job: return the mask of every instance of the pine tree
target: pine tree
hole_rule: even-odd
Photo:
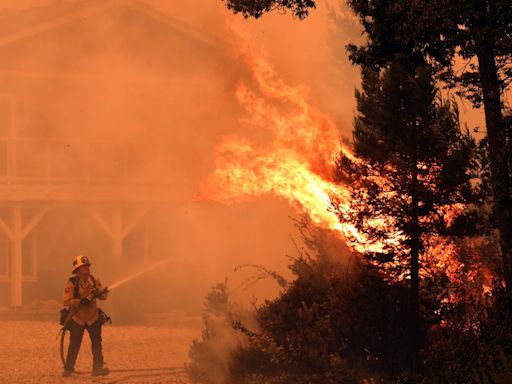
[[[503,277],[508,290],[512,291],[512,175],[509,162],[512,150],[507,138],[507,123],[504,118],[502,97],[512,78],[512,3],[508,0],[472,0],[468,1],[448,0],[393,1],[383,0],[369,2],[365,0],[350,0],[349,4],[360,19],[368,41],[360,46],[353,45],[349,47],[351,61],[376,68],[386,66],[399,55],[405,55],[420,62],[427,61],[435,65],[437,74],[450,86],[457,89],[477,106],[483,104],[486,122],[489,162],[491,174],[493,213],[500,236],[500,247],[503,263]],[[465,61],[464,71],[456,70],[457,57]]]
[[[509,142],[508,123],[504,117],[502,97],[512,81],[512,2],[508,0],[413,0],[349,0],[348,3],[359,18],[367,39],[363,45],[349,45],[350,59],[355,64],[377,68],[385,67],[402,54],[419,63],[427,61],[435,64],[437,73],[449,86],[454,87],[477,106],[483,104],[488,138],[488,152],[491,175],[493,212],[499,234],[503,268],[503,277],[508,291],[512,292],[512,168],[508,161],[512,155],[512,147]],[[316,8],[316,0],[226,0],[228,8],[247,17],[259,18],[266,12],[289,9],[298,18],[305,18],[311,9]],[[456,57],[464,59],[466,70],[458,74],[455,68]]]
[[[454,104],[441,98],[433,80],[431,68],[426,65],[413,67],[403,62],[397,61],[381,72],[366,68],[363,72],[362,91],[356,92],[358,114],[355,119],[353,135],[356,154],[367,160],[369,166],[355,167],[351,176],[353,185],[359,186],[354,195],[354,208],[348,213],[340,211],[341,221],[353,221],[370,244],[381,245],[379,251],[366,252],[365,256],[370,262],[381,270],[383,277],[389,281],[405,281],[409,283],[410,295],[408,306],[410,315],[408,331],[411,337],[411,365],[414,370],[417,366],[418,353],[422,340],[422,321],[420,317],[420,289],[421,271],[428,271],[428,265],[432,262],[429,247],[449,234],[450,220],[444,210],[448,207],[464,201],[464,196],[470,193],[469,181],[470,153],[474,145],[468,133],[461,132],[457,110]],[[339,175],[346,173],[347,159],[339,160]]]

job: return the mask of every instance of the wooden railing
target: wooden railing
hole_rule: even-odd
[[[49,189],[57,194],[57,200],[74,198],[65,194],[76,194],[77,190],[103,196],[108,190],[114,194],[127,189],[137,195],[137,190],[143,191],[156,185],[168,185],[165,173],[161,169],[157,172],[155,167],[157,151],[147,146],[124,144],[108,141],[69,139],[18,138],[0,137],[0,200],[18,199],[14,194],[21,193],[25,199],[27,194],[37,196],[38,190],[47,194]]]

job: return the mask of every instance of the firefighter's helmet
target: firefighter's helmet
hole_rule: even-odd
[[[89,257],[87,257],[83,255],[78,255],[73,262],[73,268],[72,272],[74,273],[77,269],[84,265],[90,266],[91,264],[88,258]]]

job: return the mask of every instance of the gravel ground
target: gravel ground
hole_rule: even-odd
[[[103,346],[106,365],[111,371],[109,376],[98,378],[92,377],[90,373],[92,361],[89,336],[85,333],[76,368],[81,373],[68,378],[62,378],[62,365],[60,360],[59,341],[56,337],[59,330],[59,325],[51,322],[23,321],[0,321],[0,384],[10,384],[21,383],[25,384],[38,383],[148,383],[187,383],[182,367],[187,362],[189,346],[194,338],[199,336],[199,329],[182,326],[175,327],[153,326],[128,326],[108,325],[103,328]]]

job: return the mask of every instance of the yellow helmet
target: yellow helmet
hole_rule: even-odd
[[[78,268],[84,265],[90,266],[91,264],[89,260],[86,256],[80,255],[78,256],[77,256],[73,262],[73,268],[72,272],[74,273]]]

